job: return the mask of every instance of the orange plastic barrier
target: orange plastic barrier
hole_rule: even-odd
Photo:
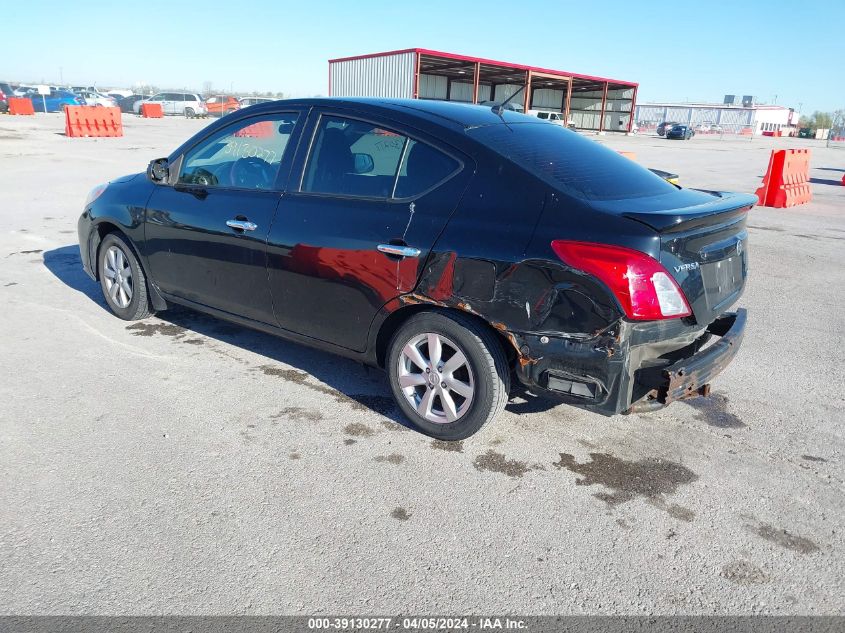
[[[756,194],[762,206],[781,208],[792,207],[812,201],[812,194],[809,182],[810,149],[789,149],[787,150],[773,150],[770,159],[768,168],[763,180],[763,186],[756,190]]]
[[[142,117],[147,118],[163,118],[163,114],[162,105],[159,103],[141,103],[140,113]]]
[[[66,137],[118,137],[123,136],[122,122],[120,109],[116,107],[82,106],[70,106],[65,108],[66,120]]]
[[[34,110],[32,100],[28,98],[22,98],[10,97],[8,100],[8,113],[15,115],[34,115]]]
[[[273,121],[263,121],[248,126],[237,132],[233,135],[236,137],[267,138],[271,137],[273,133]]]

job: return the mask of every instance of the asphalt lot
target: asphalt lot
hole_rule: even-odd
[[[0,614],[396,614],[400,613],[643,614],[844,614],[845,568],[845,395],[845,187],[836,184],[845,172],[845,151],[794,139],[668,141],[653,137],[606,136],[599,141],[633,153],[647,166],[678,172],[685,186],[754,192],[773,147],[812,147],[813,203],[788,210],[757,208],[750,213],[751,275],[741,304],[750,311],[743,351],[714,385],[714,395],[650,414],[608,417],[516,398],[497,422],[463,444],[443,445],[404,428],[380,371],[179,309],[135,325],[114,318],[79,264],[75,223],[88,189],[106,180],[144,169],[148,160],[165,154],[207,122],[181,119],[145,120],[125,115],[123,139],[66,139],[61,116],[0,117],[0,369]]]

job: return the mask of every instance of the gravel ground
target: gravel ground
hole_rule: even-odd
[[[784,139],[666,141],[655,137],[600,137],[611,148],[635,152],[642,164],[677,172],[686,186],[754,191],[773,147],[813,147],[813,203],[789,210],[757,208],[749,216],[752,271],[742,304],[750,313],[743,351],[714,385],[713,395],[650,414],[608,417],[516,398],[496,423],[462,444],[440,444],[405,428],[379,371],[183,310],[167,312],[140,324],[128,324],[108,314],[98,288],[80,269],[75,228],[85,194],[97,183],[144,168],[207,123],[193,120],[124,118],[125,136],[117,139],[66,139],[60,115],[0,118],[0,303],[0,473],[0,614],[261,614],[375,613],[671,614],[844,614],[844,365],[839,355],[845,346],[845,188],[836,184],[845,170],[845,153],[816,142]]]

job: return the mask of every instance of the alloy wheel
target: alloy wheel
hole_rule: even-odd
[[[467,413],[472,403],[475,391],[474,377],[466,355],[455,342],[439,334],[429,332],[416,335],[404,345],[400,352],[397,367],[399,388],[411,406],[427,421],[439,424],[449,424],[457,421]]]
[[[107,293],[113,304],[122,309],[127,308],[132,301],[133,293],[133,283],[132,270],[128,259],[120,248],[111,245],[106,251],[103,268]]]

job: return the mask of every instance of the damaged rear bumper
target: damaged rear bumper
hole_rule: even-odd
[[[740,309],[735,313],[725,313],[708,326],[707,333],[713,336],[722,337],[716,343],[689,358],[680,360],[663,370],[661,384],[656,387],[656,398],[659,403],[665,405],[677,400],[707,394],[710,381],[727,367],[739,350],[743,339],[747,314],[745,309]]]
[[[743,338],[746,321],[746,310],[740,309],[733,313],[724,313],[705,328],[689,328],[678,320],[634,323],[621,321],[595,338],[576,340],[560,337],[523,334],[516,337],[519,343],[532,352],[529,358],[522,358],[515,368],[518,379],[533,393],[606,415],[658,409],[674,401],[707,394],[710,381],[728,366],[738,351]],[[714,337],[719,337],[718,341],[709,345]]]

